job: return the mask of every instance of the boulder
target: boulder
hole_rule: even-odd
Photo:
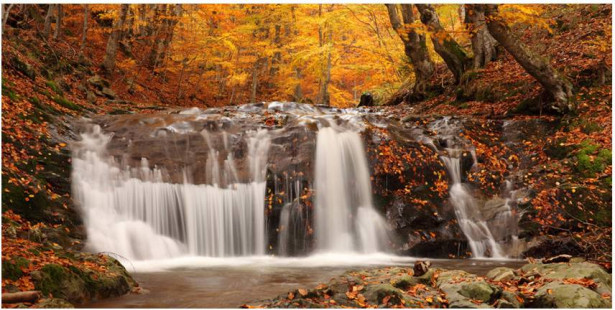
[[[32,66],[29,64],[20,60],[19,57],[15,56],[12,59],[12,64],[15,68],[15,69],[34,81],[36,77],[36,73]]]
[[[611,275],[609,274],[599,265],[586,262],[579,263],[564,263],[542,264],[543,263],[527,264],[520,269],[526,273],[539,273],[543,278],[552,280],[575,279],[591,279],[598,285],[596,289],[597,293],[611,293]]]
[[[100,90],[101,90],[106,87],[110,87],[110,83],[106,80],[102,78],[98,75],[95,75],[87,80],[87,82],[95,87]]]
[[[603,298],[598,293],[580,285],[574,284],[566,284],[559,282],[551,282],[538,290],[533,301],[527,306],[539,308],[610,308],[612,303],[608,300]]]
[[[506,267],[498,267],[493,269],[486,274],[487,278],[494,281],[506,281],[511,280],[515,278],[515,274],[513,269]]]
[[[48,298],[46,299],[41,299],[35,306],[38,308],[74,308],[74,305],[73,305],[64,299],[60,298]]]
[[[523,305],[522,304],[519,300],[517,295],[515,293],[508,291],[502,291],[500,301],[504,301],[504,304],[502,304],[498,303],[498,307],[500,308],[519,308]],[[505,307],[505,305],[509,305],[507,306]]]
[[[461,295],[474,300],[479,300],[483,302],[489,303],[500,289],[498,287],[491,285],[483,280],[477,280],[479,281],[474,281],[463,284],[458,292]]]
[[[389,302],[392,304],[400,304],[402,299],[404,298],[402,291],[393,286],[389,284],[380,284],[378,285],[373,285],[366,287],[364,295],[369,302],[375,304],[380,304],[385,297],[390,296]]]
[[[446,298],[449,302],[449,308],[488,308],[490,303],[500,294],[501,290],[499,287],[490,284],[475,275],[463,271],[455,270],[445,271],[440,273],[437,280],[437,287],[446,294]],[[471,300],[479,300],[483,302],[479,304],[473,303]]]
[[[110,88],[104,87],[101,92],[102,92],[103,95],[110,99],[115,99],[117,96],[117,94],[112,90]]]

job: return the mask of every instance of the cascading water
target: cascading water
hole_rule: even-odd
[[[499,258],[506,257],[500,245],[493,236],[492,229],[494,226],[489,224],[482,211],[480,205],[469,190],[469,185],[462,183],[462,169],[461,158],[464,153],[470,153],[474,164],[476,161],[473,147],[469,147],[459,138],[457,125],[452,123],[450,117],[445,117],[435,122],[431,125],[431,129],[437,133],[438,138],[444,142],[445,146],[445,152],[440,157],[445,164],[449,172],[451,180],[449,189],[450,201],[454,208],[460,228],[467,238],[474,258],[482,258],[488,255],[495,258]],[[510,225],[506,225],[506,229],[510,228]],[[500,213],[496,216],[505,216]],[[512,224],[509,220],[506,224]]]
[[[103,134],[99,126],[93,126],[92,132],[82,134],[82,140],[76,148],[73,163],[73,183],[75,200],[82,206],[88,234],[88,245],[95,250],[113,252],[130,259],[139,260],[177,257],[182,255],[227,256],[261,255],[265,253],[265,218],[264,211],[265,185],[264,179],[269,139],[265,131],[260,131],[249,138],[248,155],[251,174],[249,183],[233,183],[225,188],[219,186],[220,175],[217,160],[212,159],[208,166],[217,173],[212,176],[213,185],[164,182],[162,170],[156,168],[150,169],[144,159],[142,169],[123,169],[110,157],[105,155],[105,148],[112,136]],[[224,170],[226,178],[234,173],[232,164],[227,164]],[[210,156],[217,155],[210,151]]]
[[[173,114],[161,114],[153,117],[143,116],[110,117],[99,121],[100,126],[89,121],[80,141],[74,144],[73,165],[73,190],[76,203],[82,208],[88,235],[88,247],[95,251],[113,252],[131,260],[146,260],[196,256],[216,257],[259,256],[269,253],[290,256],[302,255],[314,250],[320,253],[376,253],[387,249],[386,221],[375,210],[372,203],[369,168],[359,130],[349,119],[337,119],[307,106],[280,104],[271,104],[265,111],[257,105],[239,107],[233,120],[217,112],[213,113],[192,109]],[[267,116],[264,112],[277,110],[297,118],[297,123],[278,129],[263,129],[253,118]],[[303,140],[301,150],[289,151],[289,145],[278,140],[296,140]],[[273,196],[284,196],[280,209],[272,210]],[[303,201],[310,189],[314,188],[313,204]],[[276,230],[276,242],[272,241],[272,229]],[[277,165],[285,165],[283,170],[275,170]],[[273,242],[278,248],[271,252]]]
[[[369,170],[362,141],[358,133],[350,130],[343,130],[333,126],[321,128],[318,133],[316,155],[315,187],[316,193],[316,235],[317,247],[320,251],[331,252],[356,252],[371,253],[381,251],[385,248],[386,238],[386,225],[384,219],[373,209]]]

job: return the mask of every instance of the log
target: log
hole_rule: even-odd
[[[14,303],[29,302],[33,303],[37,301],[42,295],[40,291],[23,291],[25,292],[7,293],[2,293],[2,302],[3,304],[8,303]]]

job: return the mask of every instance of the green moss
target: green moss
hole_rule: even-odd
[[[21,257],[15,257],[9,260],[4,260],[3,258],[2,265],[2,278],[5,279],[16,280],[24,275],[22,268],[26,268],[30,265],[30,261],[25,258]]]
[[[63,95],[63,91],[61,89],[54,81],[48,80],[47,82],[46,80],[46,85],[50,88],[56,93],[60,95]]]
[[[72,110],[79,111],[81,110],[81,107],[69,100],[61,96],[56,96],[51,99],[53,100],[57,103],[63,106]]]
[[[40,271],[42,275],[39,281],[37,281],[35,287],[39,290],[45,295],[52,294],[55,296],[62,296],[61,288],[61,284],[67,277],[68,270],[59,265],[55,264],[48,264],[43,266]]]
[[[594,143],[590,140],[584,140],[579,145],[579,149],[576,156],[577,164],[575,168],[577,172],[586,177],[593,177],[598,173],[603,171],[609,163],[611,163],[612,154],[611,150],[605,149],[600,149],[599,145]]]

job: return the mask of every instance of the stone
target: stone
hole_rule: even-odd
[[[461,289],[458,291],[461,295],[471,299],[478,300],[489,303],[498,290],[493,286],[482,280],[478,281],[474,281],[462,284]]]
[[[35,306],[38,308],[74,308],[74,305],[73,305],[64,299],[60,298],[47,298],[45,299],[41,299]]]
[[[87,80],[87,82],[95,87],[100,90],[101,90],[106,87],[110,87],[110,83],[104,79],[99,76],[100,75],[95,75]]]
[[[537,263],[524,265],[521,269],[523,272],[528,273],[534,272],[540,274],[543,278],[551,280],[576,279],[591,279],[598,284],[596,291],[599,293],[611,292],[611,275],[609,274],[599,265],[586,262],[580,263],[561,263],[547,264]]]
[[[517,298],[518,295],[512,292],[508,291],[502,291],[501,298],[500,300],[504,300],[511,306],[509,307],[505,307],[508,308],[519,308],[523,305],[522,304]],[[504,306],[500,306],[499,308],[504,308]]]
[[[431,262],[429,261],[416,261],[413,268],[414,274],[414,275],[418,277],[423,275],[428,271],[430,266],[431,266]]]
[[[88,102],[92,104],[96,103],[97,98],[96,94],[90,91],[87,91],[86,94],[86,98]]]
[[[102,94],[108,98],[113,99],[115,99],[117,96],[117,94],[112,90],[110,88],[104,87],[101,92],[102,92]]]
[[[389,284],[380,284],[378,285],[371,285],[366,287],[364,295],[370,303],[378,304],[382,303],[382,300],[387,296],[391,296],[390,301],[391,304],[399,304],[403,298],[403,294],[402,291]]]
[[[482,213],[486,221],[494,218],[498,213],[503,212],[508,210],[506,206],[506,200],[498,197],[496,197],[492,199],[487,201],[484,205],[482,209]]]
[[[505,267],[497,267],[488,272],[486,276],[489,279],[495,281],[506,281],[511,280],[515,278],[515,274],[513,269]]]
[[[15,68],[15,69],[23,74],[29,78],[33,81],[34,81],[36,77],[36,73],[32,66],[29,64],[20,60],[16,55],[12,59],[12,64]]]
[[[611,302],[601,297],[598,293],[580,285],[574,284],[564,284],[560,282],[552,282],[540,288],[536,293],[533,300],[529,305],[530,307],[547,308],[611,308]]]

